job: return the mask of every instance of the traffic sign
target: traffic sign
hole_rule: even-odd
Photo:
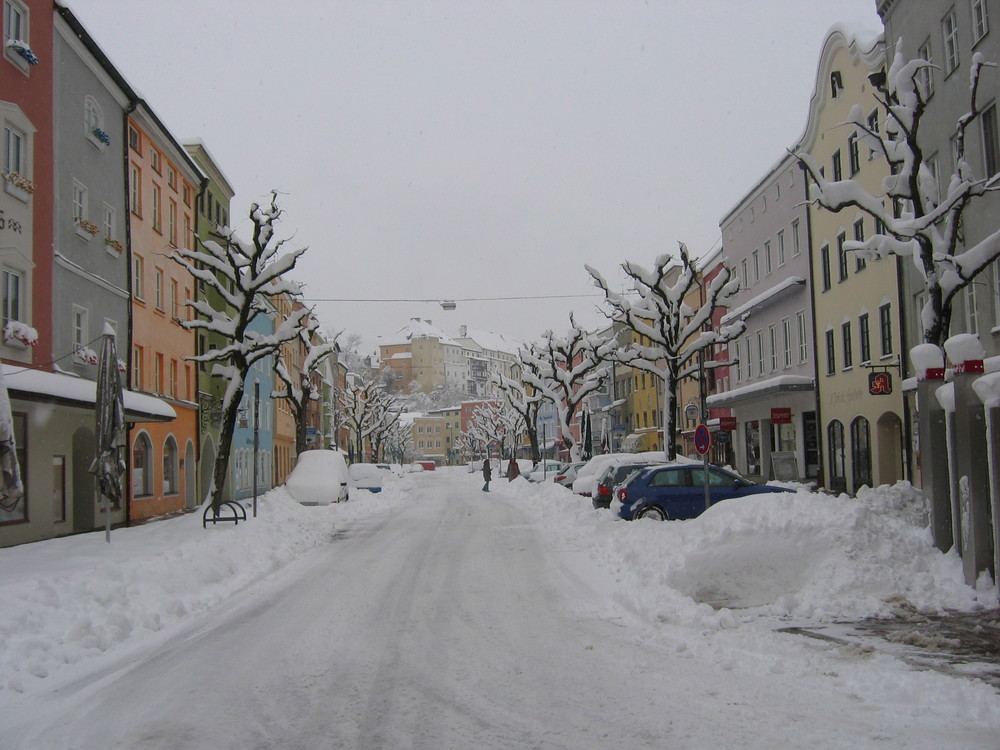
[[[715,439],[718,443],[722,444],[730,442],[731,437],[729,432],[720,432],[715,435]]]
[[[696,450],[699,455],[704,455],[709,451],[711,444],[711,434],[708,427],[704,424],[700,424],[695,428],[694,441]]]

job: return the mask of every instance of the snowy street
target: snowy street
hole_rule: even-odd
[[[283,512],[233,527],[203,530],[193,516],[120,531],[107,552],[93,535],[0,551],[0,590],[5,603],[0,630],[5,636],[0,731],[7,749],[151,748],[455,748],[811,748],[993,748],[1000,723],[1000,698],[983,682],[915,671],[889,656],[859,653],[776,632],[766,617],[734,617],[713,628],[708,615],[671,617],[644,611],[641,587],[632,593],[600,549],[632,535],[632,550],[641,550],[650,534],[689,533],[695,522],[613,522],[559,487],[499,482],[485,495],[479,476],[457,469],[408,476],[379,495],[362,494],[343,506],[308,508],[268,500]],[[161,550],[140,543],[144,555],[204,569],[208,559],[193,550],[242,534],[275,534],[278,522],[313,533],[263,552],[260,539],[247,549],[272,557],[273,574],[243,582],[209,605],[187,597],[182,584],[169,594],[148,592],[167,583],[150,579],[141,609],[124,601],[108,606],[120,620],[132,620],[131,636],[99,645],[38,645],[11,622],[44,621],[42,606],[66,613],[71,632],[83,616],[97,642],[103,638],[95,609],[84,615],[65,612],[79,606],[57,582],[47,597],[33,599],[11,576],[11,563],[59,580],[53,548],[62,543],[65,553],[123,555],[132,534],[166,533],[177,546]],[[140,584],[126,576],[118,581],[125,590]],[[34,640],[45,639],[44,627],[36,627]]]

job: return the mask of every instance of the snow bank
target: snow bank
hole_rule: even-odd
[[[303,507],[279,487],[258,499],[258,518],[237,525],[223,524],[202,529],[202,512],[113,532],[111,544],[105,543],[103,534],[87,534],[0,550],[0,690],[24,691],[26,675],[43,678],[60,665],[75,663],[217,605],[233,593],[289,563],[311,549],[329,542],[342,523],[373,514],[402,500],[411,481],[389,482],[381,494],[355,490],[349,503],[320,507]]]
[[[921,493],[905,482],[895,486],[860,492],[857,499],[812,493],[804,489],[794,494],[759,495],[718,504],[698,518],[685,522],[621,521],[558,486],[542,485],[524,505],[537,515],[548,535],[559,545],[584,552],[614,576],[616,600],[649,621],[718,629],[732,627],[738,618],[791,618],[819,622],[889,615],[902,605],[935,614],[946,609],[968,611],[998,605],[994,589],[975,590],[965,585],[959,556],[937,551],[927,530],[927,511]]]

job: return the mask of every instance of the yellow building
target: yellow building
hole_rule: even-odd
[[[897,257],[866,261],[844,250],[845,241],[865,239],[876,231],[871,217],[852,207],[833,214],[814,203],[809,209],[810,243],[817,357],[817,386],[823,484],[831,490],[854,492],[860,487],[891,483],[909,476],[904,448],[904,406],[898,366],[906,352],[900,325],[900,272]],[[860,105],[872,127],[883,127],[875,88],[868,76],[883,70],[885,52],[881,39],[867,41],[847,36],[836,28],[826,37],[817,72],[817,80],[805,133],[795,151],[809,154],[828,181],[854,180],[873,194],[879,194],[888,168],[885,159],[862,146],[854,127],[847,126],[852,108]],[[891,392],[870,393],[868,376],[880,373],[890,374],[895,382]]]

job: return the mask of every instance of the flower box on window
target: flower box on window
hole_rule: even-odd
[[[80,234],[88,239],[96,235],[99,231],[98,225],[82,217],[76,217],[74,223],[78,231],[78,234]]]
[[[82,364],[94,366],[98,365],[99,359],[98,355],[94,350],[84,346],[80,346],[74,350],[74,360]]]
[[[34,193],[36,186],[34,182],[16,172],[4,172],[3,175],[5,192],[14,196],[27,203],[29,195]]]
[[[102,129],[96,126],[92,131],[93,136],[104,145],[106,146],[110,145],[110,137],[107,132]]]
[[[25,348],[33,346],[37,343],[38,337],[37,330],[30,326],[20,321],[11,320],[3,327],[3,340],[5,344],[21,348]]]
[[[127,373],[127,364],[123,360],[119,358],[117,362],[118,369],[120,373]]]
[[[38,65],[40,61],[35,54],[27,44],[19,40],[13,39],[7,41],[6,46],[14,51],[24,59],[30,65]]]
[[[125,250],[121,242],[109,236],[105,236],[104,241],[105,245],[110,249],[120,254]]]

